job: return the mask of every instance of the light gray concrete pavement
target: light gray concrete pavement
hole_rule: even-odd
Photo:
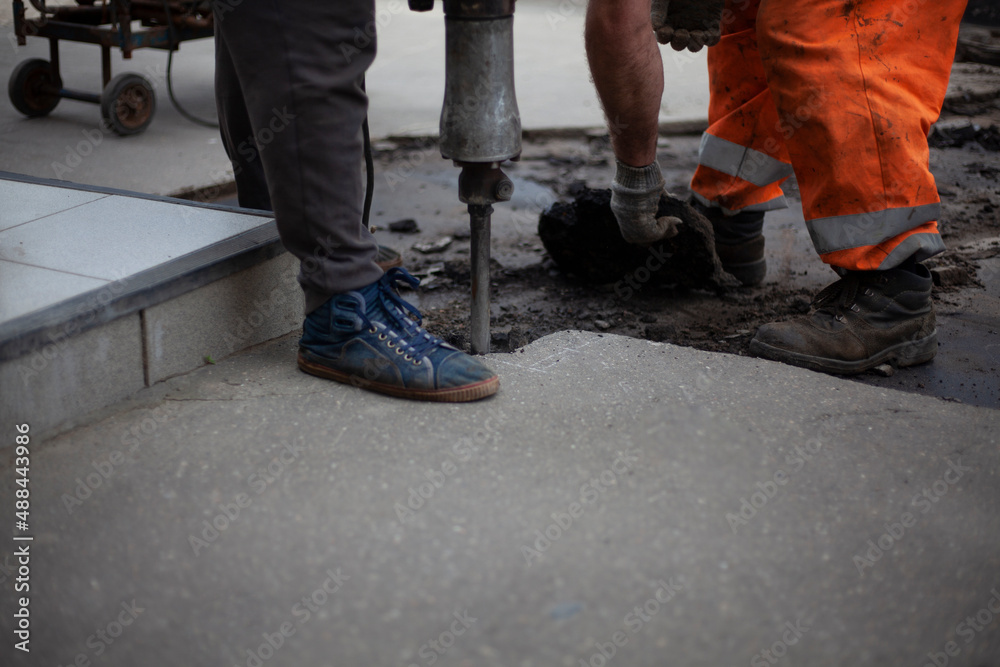
[[[0,662],[4,665],[566,665],[943,665],[1000,665],[1000,489],[1000,413],[859,384],[766,362],[617,337],[566,332],[539,340],[521,353],[490,356],[504,383],[500,395],[475,405],[421,405],[389,399],[303,375],[294,368],[294,335],[150,388],[93,423],[31,447],[30,655],[14,650],[15,593],[2,596]],[[146,134],[133,138],[101,137],[65,179],[160,194],[213,185],[232,176],[215,130],[193,126],[176,114],[165,96],[165,53],[145,51],[115,69],[147,73],[161,93],[159,115]],[[582,1],[518,4],[518,97],[527,127],[601,125],[581,50]],[[427,133],[435,129],[443,77],[439,11],[429,17],[394,11],[383,27],[380,58],[369,79],[374,134]],[[53,177],[98,127],[98,108],[67,100],[47,119],[27,121],[0,104],[0,169]],[[173,71],[179,96],[196,113],[211,114],[211,43],[184,43]],[[704,116],[703,60],[674,60],[667,50],[668,118]],[[96,47],[64,45],[66,82],[93,90],[99,69]],[[15,433],[8,424],[0,459],[0,499],[15,507]],[[0,70],[47,49],[39,39],[22,50],[0,40]],[[0,583],[11,592],[19,565],[10,540],[0,552]],[[523,188],[526,208],[546,193]]]
[[[218,130],[195,125],[181,117],[168,100],[166,81],[167,53],[149,49],[137,51],[129,62],[113,51],[113,73],[132,71],[148,77],[157,94],[157,115],[147,130],[139,135],[125,138],[101,133],[98,106],[64,99],[48,118],[28,119],[20,115],[7,100],[0,104],[0,170],[161,195],[167,195],[232,181],[232,170],[220,142]],[[535,0],[519,3],[515,16],[515,79],[523,125],[528,129],[604,126],[604,119],[590,79],[582,40],[585,0]],[[434,13],[420,14],[409,11],[405,0],[378,0],[379,55],[368,76],[371,129],[375,138],[401,134],[436,135],[444,91],[444,21],[440,3]],[[707,117],[708,89],[705,54],[677,53],[664,46],[665,78],[670,90],[661,108],[661,120],[689,120]],[[214,118],[214,48],[211,40],[184,42],[174,58],[173,81],[178,98],[188,110],[202,117]],[[97,46],[65,42],[60,43],[64,85],[96,93],[100,87],[100,58]],[[17,63],[30,57],[48,58],[48,40],[35,38],[19,48],[9,22],[0,27],[0,74],[6,82]]]
[[[503,377],[499,395],[471,405],[422,405],[378,396],[301,374],[294,366],[295,337],[288,336],[152,388],[104,419],[33,447],[31,458],[30,656],[13,650],[11,595],[5,595],[0,622],[3,665],[359,665],[789,665],[964,665],[1000,664],[1000,412],[870,387],[773,363],[612,336],[566,332],[539,340],[521,352],[488,357]],[[3,450],[0,499],[13,506],[14,453]],[[9,587],[17,565],[6,545],[2,558]]]

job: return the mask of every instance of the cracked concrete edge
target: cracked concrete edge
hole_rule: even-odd
[[[796,398],[791,389],[800,393],[837,394],[850,396],[857,408],[843,414],[857,417],[907,413],[962,414],[986,416],[1000,420],[1000,411],[919,394],[858,383],[849,378],[817,372],[755,357],[708,351],[614,334],[605,334],[576,330],[566,330],[543,337],[523,348],[525,356],[532,356],[542,350],[551,349],[555,352],[582,349],[603,340],[616,347],[659,348],[672,355],[678,366],[685,366],[686,371],[697,370],[701,364],[708,382],[702,384],[702,376],[687,372],[694,390],[706,396],[714,393],[716,399],[730,400],[749,388],[760,387],[760,393],[779,393],[782,386],[789,386],[788,399]],[[519,353],[489,355],[489,361],[506,364]],[[727,389],[712,377],[725,373]],[[716,389],[711,392],[698,384],[715,385]],[[574,346],[572,340],[582,338],[586,343]],[[498,371],[503,383],[503,372],[495,365]]]
[[[501,377],[501,392],[495,398],[465,405],[469,411],[487,410],[497,401],[517,401],[519,384],[541,375],[572,386],[580,367],[566,361],[589,353],[601,364],[633,365],[643,353],[654,350],[672,357],[670,364],[682,382],[675,385],[683,399],[664,406],[668,411],[679,410],[696,402],[732,407],[738,413],[754,405],[763,412],[771,405],[778,413],[787,410],[786,401],[804,401],[822,411],[817,419],[845,418],[875,422],[888,416],[934,414],[942,423],[967,424],[994,422],[1000,427],[1000,411],[891,389],[879,388],[762,359],[701,350],[612,334],[567,330],[547,335],[512,353],[492,353],[485,358]],[[245,402],[274,398],[293,398],[333,392],[335,401],[363,400],[368,394],[347,385],[324,381],[316,389],[300,392],[249,390],[218,396],[219,381],[205,374],[236,367],[249,355],[267,355],[271,346],[293,346],[294,332],[247,348],[211,366],[199,368],[143,389],[118,403],[93,411],[70,428],[42,435],[48,441],[78,428],[89,428],[106,421],[140,423],[150,415],[156,417],[175,404]],[[267,366],[257,378],[263,385],[261,389],[298,382],[298,376],[269,378]],[[294,366],[294,355],[290,353],[280,372],[300,373]],[[625,389],[641,395],[642,378],[637,375],[634,385]],[[318,380],[302,374],[301,382],[313,384]],[[419,409],[423,404],[414,402],[409,404]]]

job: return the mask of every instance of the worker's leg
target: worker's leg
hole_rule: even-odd
[[[396,396],[437,401],[467,401],[496,393],[498,377],[486,366],[423,330],[409,315],[418,311],[398,297],[396,283],[417,284],[402,268],[384,274],[376,263],[376,243],[362,223],[362,124],[367,111],[367,99],[360,82],[375,55],[374,0],[339,0],[330,3],[311,0],[219,0],[214,6],[217,32],[223,51],[222,67],[231,67],[243,96],[257,154],[246,162],[261,162],[283,244],[302,261],[299,279],[306,293],[306,313],[298,359],[299,368],[309,373]],[[228,122],[229,149],[246,129],[239,105],[223,99],[219,106]],[[233,86],[219,92],[234,94]]]
[[[249,117],[244,98],[232,59],[224,40],[224,35],[216,35],[216,61],[215,80],[216,100],[224,146],[233,165],[239,203],[241,207],[268,211],[272,209],[262,161],[259,157],[259,150]],[[400,253],[389,247],[379,244],[376,262],[383,271],[404,264]]]
[[[282,242],[287,249],[302,260],[301,283],[305,291],[307,312],[311,312],[334,294],[362,287],[378,279],[383,273],[375,263],[376,244],[370,232],[360,224],[363,198],[361,125],[367,112],[367,99],[359,84],[375,55],[375,38],[365,32],[366,23],[373,25],[374,0],[339,0],[335,2],[312,2],[305,0],[244,0],[240,3],[216,2],[216,32],[230,58],[244,98],[256,146],[246,144],[246,161],[262,163]],[[230,132],[238,150],[242,140]]]
[[[663,64],[650,17],[651,0],[590,0],[587,10],[585,32],[586,51],[596,89],[607,116],[612,144],[616,157],[622,162],[633,167],[643,167],[655,162],[660,103],[663,93]]]
[[[218,32],[215,39],[216,53],[215,82],[216,101],[223,143],[229,158],[233,165],[240,207],[271,211],[271,204],[263,168],[243,93],[223,32]]]
[[[767,83],[757,47],[756,16],[760,0],[727,0],[723,15],[722,36],[719,43],[708,50],[708,61],[710,86],[709,129],[703,134],[699,154],[699,165],[691,184],[695,199],[706,207],[719,209],[729,214],[769,210],[786,206],[780,183],[793,172],[784,142],[783,124],[779,119]]]
[[[237,187],[238,201],[241,207],[268,211],[272,210],[271,202],[259,149],[250,121],[246,105],[234,65],[223,35],[219,34],[216,38],[216,60],[215,81],[216,99],[223,144],[232,163]],[[403,259],[399,252],[387,246],[378,245],[376,264],[384,271],[403,265]]]
[[[616,158],[616,172],[612,187],[611,205],[625,241],[638,244],[649,244],[676,234],[678,219],[670,217],[656,218],[659,201],[664,190],[664,180],[656,158],[659,109],[663,92],[663,65],[651,20],[651,0],[589,0],[587,11],[585,33],[587,55],[596,88],[607,117],[611,142]]]
[[[927,135],[943,104],[965,0],[860,0],[846,3],[839,0],[817,0],[806,3],[789,0],[762,0],[758,28],[761,55],[774,100],[788,128],[786,142],[798,178],[807,225],[816,248],[824,262],[847,270],[891,269],[913,255],[920,261],[944,250],[935,222],[939,214],[939,197],[928,163]]]
[[[779,114],[792,126],[786,141],[800,188],[807,226],[823,261],[836,267],[843,278],[821,292],[810,315],[787,322],[762,326],[751,343],[751,351],[777,360],[834,372],[857,373],[887,362],[903,366],[929,361],[936,354],[937,342],[929,271],[917,262],[944,250],[936,225],[940,207],[934,179],[928,168],[927,132],[942,106],[965,0],[913,0],[901,3],[896,0],[815,0],[806,4],[789,0],[763,0],[758,17],[758,40],[767,77]]]
[[[724,269],[749,286],[763,282],[767,269],[764,254],[763,220],[764,211],[787,206],[780,184],[791,172],[780,124],[767,84],[757,49],[756,32],[756,14],[760,0],[727,0],[724,8],[721,42],[707,51],[710,83],[709,128],[703,135],[699,153],[699,166],[691,182],[694,204],[712,223],[715,233],[716,249]]]

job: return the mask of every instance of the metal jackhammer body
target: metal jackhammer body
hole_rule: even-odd
[[[492,203],[511,200],[514,185],[500,168],[502,161],[519,158],[521,151],[521,124],[515,95],[513,73],[513,24],[514,0],[444,0],[446,27],[446,76],[445,95],[440,123],[440,147],[442,156],[462,169],[459,178],[459,200],[468,205],[471,229],[472,302],[470,324],[470,341],[473,354],[484,354],[489,351],[490,335],[489,289],[490,285],[490,247]],[[434,0],[409,0],[410,9],[425,12],[433,8]]]

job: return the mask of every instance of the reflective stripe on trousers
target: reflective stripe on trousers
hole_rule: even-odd
[[[836,0],[727,0],[721,42],[708,53],[711,93],[709,128],[702,141],[698,168],[691,184],[697,198],[729,211],[773,209],[783,204],[782,182],[795,168],[809,233],[824,262],[847,269],[887,269],[913,255],[922,260],[944,250],[936,222],[940,210],[936,185],[928,167],[927,133],[943,103],[965,0]]]

